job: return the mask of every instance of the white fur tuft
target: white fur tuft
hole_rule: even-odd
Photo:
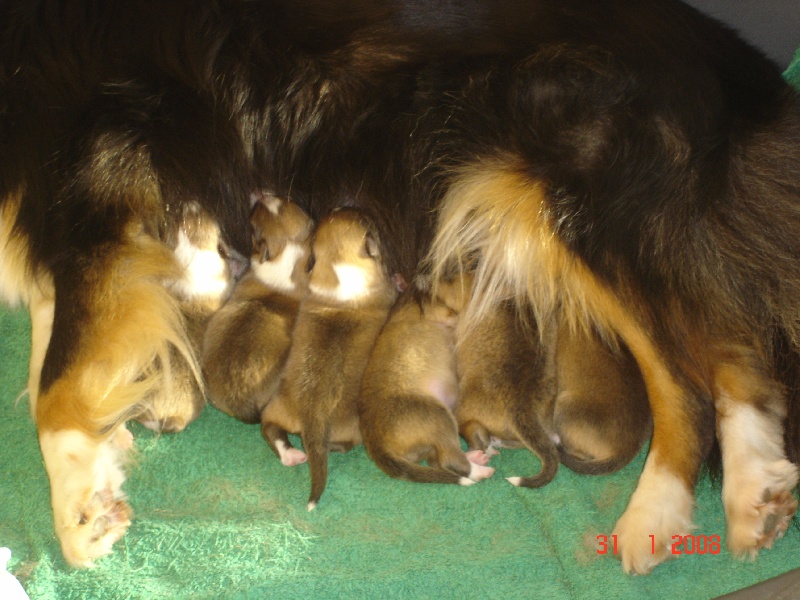
[[[303,249],[300,245],[290,242],[284,248],[277,259],[272,260],[261,263],[254,262],[251,267],[257,279],[266,286],[277,291],[293,291],[296,285],[292,279],[292,275],[297,265],[298,260],[303,256]]]

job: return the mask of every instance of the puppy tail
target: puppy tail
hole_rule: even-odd
[[[301,437],[309,466],[311,483],[311,489],[307,507],[309,512],[315,509],[326,487],[328,474],[328,462],[330,430],[324,419],[312,418],[309,423],[305,426]]]
[[[469,461],[464,457],[463,461],[452,461],[447,465],[454,470],[437,466],[425,466],[382,450],[371,450],[370,455],[377,466],[385,473],[391,477],[419,483],[434,483],[464,485],[470,485],[475,482],[469,478],[470,472]]]
[[[559,464],[559,455],[555,444],[533,414],[526,414],[518,419],[515,427],[517,436],[523,443],[525,447],[537,456],[541,463],[541,469],[537,475],[524,477],[511,477],[507,480],[517,487],[536,488],[541,487],[552,481],[556,476]]]

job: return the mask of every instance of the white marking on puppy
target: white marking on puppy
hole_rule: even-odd
[[[522,478],[520,477],[509,477],[505,479],[513,485],[517,487],[519,487],[522,480]]]
[[[461,477],[459,480],[459,485],[464,486],[471,486],[477,483],[477,481],[465,477]]]
[[[288,242],[278,258],[261,263],[253,262],[251,267],[257,279],[266,286],[277,291],[291,291],[295,289],[295,283],[292,279],[292,275],[296,267],[298,261],[303,255],[303,248],[299,245],[292,242]]]
[[[792,492],[798,481],[798,468],[787,460],[783,451],[783,431],[779,420],[768,416],[750,405],[734,402],[724,393],[717,398],[718,417],[718,435],[722,453],[723,475],[723,498],[728,526],[727,543],[732,553],[740,558],[755,557],[761,548],[770,548],[775,540],[783,536],[797,508],[797,502]]]
[[[262,201],[267,208],[273,215],[278,216],[280,207],[283,201],[279,198],[270,194],[265,194]]]
[[[646,461],[642,475],[625,512],[616,524],[614,532],[618,540],[623,569],[626,573],[645,574],[657,565],[673,556],[670,550],[670,544],[674,535],[688,535],[695,527],[692,523],[693,495],[683,482],[670,472],[659,465],[656,452],[652,451]],[[653,552],[651,535],[655,536],[655,552]]]
[[[325,288],[312,283],[310,287],[312,293],[316,295],[331,299],[340,302],[346,302],[355,301],[367,296],[370,294],[370,282],[364,270],[352,265],[342,263],[333,265],[333,269],[338,280],[338,284],[335,289]]]
[[[494,468],[470,462],[470,472],[468,478],[476,482],[477,482],[490,477],[494,474],[495,470]]]
[[[178,243],[174,251],[175,255],[179,262],[184,268],[183,278],[174,282],[173,289],[180,295],[188,299],[203,297],[221,298],[227,294],[231,283],[226,261],[222,258],[216,249],[202,249],[192,244],[185,233],[181,230],[178,235]]]
[[[56,533],[60,541],[65,559],[73,566],[88,567],[93,566],[93,560],[111,552],[112,544],[124,534],[130,523],[130,510],[125,502],[121,487],[125,479],[122,468],[129,432],[116,432],[104,440],[96,440],[77,430],[64,430],[56,432],[46,431],[40,433],[40,444],[51,486],[51,495]]]

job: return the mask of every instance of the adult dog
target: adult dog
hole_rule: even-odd
[[[33,330],[29,389],[50,482],[56,530],[68,562],[80,566],[109,551],[128,525],[120,463],[129,440],[123,423],[157,400],[176,357],[194,364],[174,290],[182,272],[165,234],[179,227],[186,203],[200,206],[216,219],[228,244],[246,254],[249,194],[264,189],[296,200],[316,218],[338,205],[359,205],[381,228],[392,269],[410,280],[422,265],[435,277],[459,264],[478,261],[475,296],[467,317],[476,321],[493,302],[512,296],[542,317],[562,309],[576,326],[594,326],[628,344],[644,376],[654,420],[652,445],[640,482],[616,529],[624,570],[644,573],[664,559],[671,536],[691,530],[693,486],[716,433],[721,447],[729,548],[738,555],[755,554],[783,532],[795,509],[794,417],[785,446],[782,428],[795,387],[800,326],[800,107],[773,64],[721,26],[675,0],[384,0],[220,0],[157,2],[151,0],[4,0],[0,9],[0,293],[30,306]]]

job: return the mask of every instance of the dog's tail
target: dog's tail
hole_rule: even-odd
[[[327,418],[313,418],[304,423],[301,437],[309,466],[311,483],[311,489],[307,507],[309,512],[315,509],[327,485],[330,427]]]
[[[514,426],[515,432],[519,440],[524,444],[527,449],[537,456],[541,463],[541,467],[539,473],[533,476],[506,478],[509,482],[518,487],[536,488],[544,486],[553,480],[556,476],[559,464],[559,455],[555,444],[541,425],[532,410],[528,410],[517,416]]]
[[[432,483],[451,484],[468,486],[477,482],[470,478],[471,464],[462,451],[463,460],[449,460],[442,466],[425,466],[396,455],[381,448],[370,450],[370,456],[378,467],[385,473],[391,477],[419,483]]]
[[[503,301],[513,300],[517,307],[530,306],[537,323],[547,322],[561,295],[560,278],[576,261],[551,230],[546,213],[546,185],[528,176],[521,161],[505,158],[477,162],[463,167],[452,175],[451,183],[439,206],[437,227],[427,260],[431,276],[432,294],[437,295],[439,282],[451,279],[454,269],[471,270],[474,276],[471,300],[460,315],[459,327],[468,332],[483,321],[496,305]],[[520,311],[520,317],[524,319],[526,311]],[[481,257],[476,265],[475,256]]]

